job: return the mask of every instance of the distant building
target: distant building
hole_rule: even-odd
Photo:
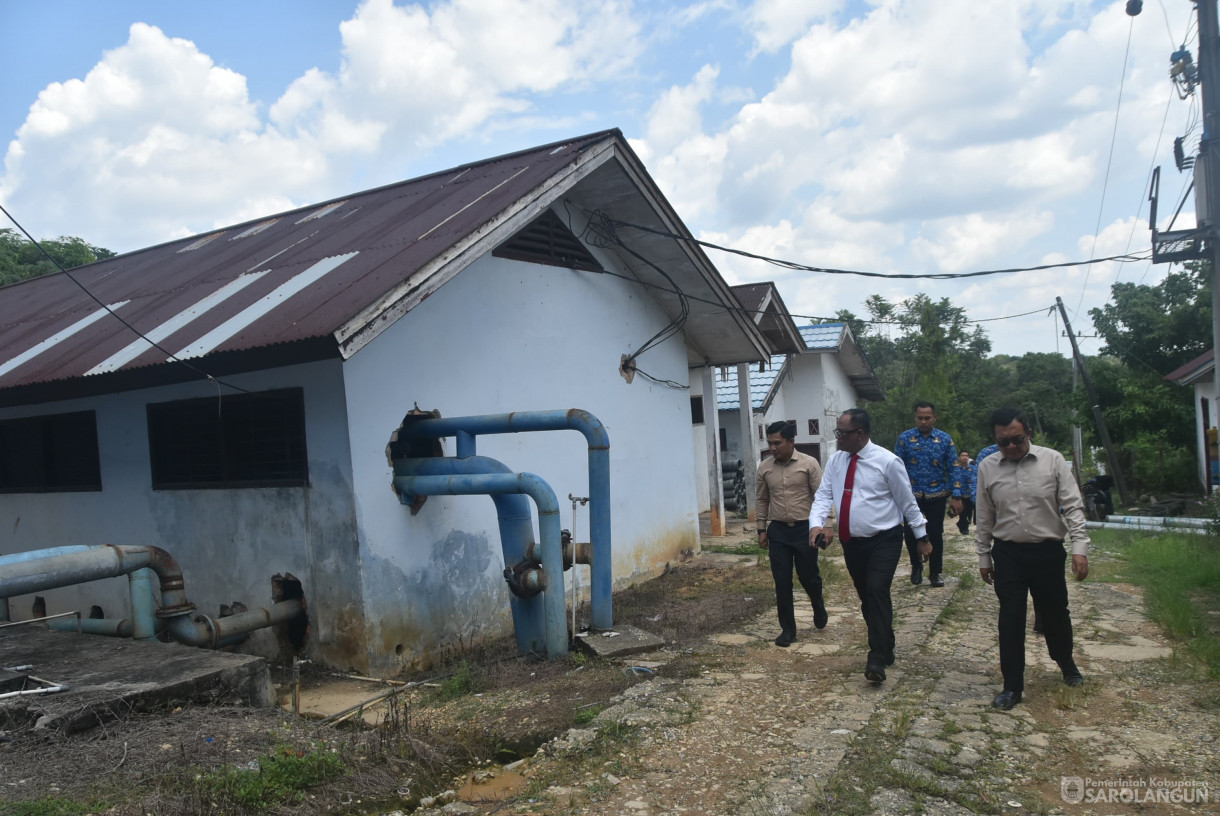
[[[1205,492],[1209,493],[1220,484],[1220,470],[1214,438],[1209,440],[1207,431],[1212,430],[1213,436],[1220,418],[1212,414],[1219,394],[1216,387],[1214,350],[1209,350],[1165,376],[1165,380],[1181,385],[1193,387],[1196,420],[1195,425],[1196,447],[1198,467],[1197,474],[1200,487],[1206,487]]]

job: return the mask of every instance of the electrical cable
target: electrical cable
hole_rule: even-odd
[[[52,264],[100,307],[152,347],[166,354],[168,361],[179,363],[189,370],[214,383],[218,388],[222,385],[243,393],[252,393],[245,389],[219,379],[188,362],[180,359],[137,329],[96,296],[52,256],[1,203],[0,210]]]
[[[1100,231],[1115,145],[1125,83],[1125,78],[1135,17],[1130,17],[1128,36],[1123,62],[1110,145],[1104,178],[1103,187],[1090,255],[1091,260],[1095,252]],[[1092,264],[1086,267],[1085,276],[1080,297],[1073,313],[1073,320],[1077,317],[1086,291],[1091,271]]]
[[[813,266],[769,257],[646,226],[607,217],[609,221],[619,227],[626,227],[720,251],[765,262],[788,270],[869,277],[893,280],[917,279],[950,280],[1004,274],[1039,271],[1113,261],[1123,263],[1139,262],[1148,259],[1148,254],[1118,255],[1082,261],[1073,261],[1022,267],[994,269],[964,273],[905,273],[891,274]]]

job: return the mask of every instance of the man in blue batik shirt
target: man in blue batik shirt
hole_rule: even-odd
[[[960,533],[964,535],[968,534],[970,522],[974,519],[974,513],[977,490],[977,464],[970,461],[969,452],[963,449],[959,453],[954,470],[952,494],[952,506],[958,517],[957,526]]]
[[[936,416],[934,405],[923,400],[915,405],[916,427],[899,434],[894,452],[904,463],[919,508],[927,521],[927,535],[933,547],[928,566],[930,586],[943,587],[942,571],[943,557],[943,528],[947,503],[952,489],[953,471],[958,455],[951,436],[935,428]],[[910,583],[919,585],[923,579],[923,566],[916,547],[914,532],[908,528],[903,532],[912,567]]]
[[[998,452],[1000,447],[996,444],[992,444],[981,450],[974,463],[976,467],[985,459],[989,456]]]

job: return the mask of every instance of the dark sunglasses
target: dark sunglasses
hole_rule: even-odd
[[[857,429],[843,430],[835,428],[834,433],[835,439],[841,439],[851,434],[858,433],[862,429]]]
[[[997,445],[1002,448],[1018,446],[1022,445],[1026,441],[1027,437],[1024,435],[1019,435],[1009,438],[998,438],[996,441]]]

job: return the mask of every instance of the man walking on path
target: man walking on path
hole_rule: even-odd
[[[951,492],[954,465],[958,457],[953,441],[949,434],[935,428],[936,414],[933,403],[923,401],[915,405],[916,427],[899,434],[894,452],[905,465],[911,488],[923,516],[927,521],[926,533],[932,544],[932,552],[928,563],[930,586],[942,588],[943,546],[943,529],[947,502]],[[913,530],[908,527],[904,533],[911,566],[911,584],[921,584],[923,577],[923,565],[916,548],[916,538]]]
[[[759,464],[756,487],[759,546],[768,550],[776,591],[777,611],[781,632],[774,643],[787,648],[796,638],[792,575],[794,567],[798,578],[813,605],[815,627],[820,630],[826,626],[828,617],[823,598],[817,548],[810,545],[808,534],[809,514],[814,496],[822,481],[823,473],[817,459],[795,450],[795,423],[779,421],[768,425],[767,440],[772,456]]]
[[[994,587],[1000,606],[998,631],[1003,690],[993,701],[993,707],[1008,710],[1021,701],[1024,686],[1026,602],[1030,595],[1040,616],[1048,653],[1059,666],[1065,683],[1073,687],[1085,682],[1073,659],[1073,638],[1064,568],[1066,559],[1065,534],[1071,539],[1071,569],[1077,582],[1088,577],[1088,539],[1081,493],[1063,456],[1053,449],[1031,445],[1031,429],[1025,412],[1014,409],[1001,409],[992,414],[991,422],[1001,455],[988,458],[979,466],[976,541],[981,578]]]
[[[809,544],[826,547],[834,539],[834,531],[825,524],[832,509],[837,513],[839,536],[842,542],[845,563],[859,597],[868,632],[869,648],[864,677],[875,683],[886,680],[885,668],[893,664],[895,643],[891,586],[902,552],[903,521],[916,532],[920,556],[926,558],[932,550],[925,532],[926,522],[920,513],[901,462],[894,454],[870,441],[871,420],[867,411],[852,408],[840,415],[834,432],[838,450],[829,458],[824,479],[817,491],[809,517]]]
[[[957,524],[960,533],[964,535],[968,534],[970,522],[974,519],[977,483],[977,464],[971,461],[968,451],[962,449],[959,453],[953,476],[952,499],[953,507],[958,517]]]

